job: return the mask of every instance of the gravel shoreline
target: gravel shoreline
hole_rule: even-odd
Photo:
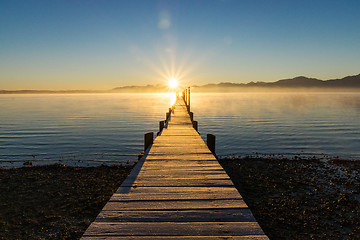
[[[73,167],[61,165],[48,165],[46,166],[40,166],[6,169],[0,169],[0,239],[79,239],[90,223],[94,220],[105,204],[127,176],[130,172],[133,166],[125,166],[119,165],[92,167]]]
[[[252,158],[247,157],[238,159],[223,159],[219,160],[241,194],[266,234],[273,240],[284,239],[360,239],[360,161],[333,160],[325,161],[317,159],[294,159]]]
[[[326,162],[316,159],[300,159],[252,158],[247,157],[238,159],[220,159],[219,161],[229,175],[265,232],[272,240],[283,239],[360,239],[360,161],[335,160]],[[79,239],[88,226],[92,222],[113,193],[121,184],[130,172],[133,166],[70,167],[61,165],[49,165],[11,169],[0,169],[0,239]]]

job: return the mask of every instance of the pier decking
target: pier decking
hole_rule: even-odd
[[[141,159],[129,176],[105,206],[94,222],[89,227],[81,239],[87,240],[94,239],[213,239],[268,239],[254,218],[251,212],[234,186],[230,179],[194,128],[189,116],[184,100],[179,98],[171,115],[170,119],[160,135],[155,140],[146,156]]]

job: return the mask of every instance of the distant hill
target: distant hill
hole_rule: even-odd
[[[88,93],[100,93],[109,92],[107,91],[87,90],[0,90],[0,94],[69,94]]]
[[[359,88],[360,86],[360,74],[358,75],[352,76],[348,76],[341,79],[321,80],[314,78],[309,78],[302,76],[291,79],[286,79],[277,81],[277,82],[271,83],[269,84],[278,87],[330,87],[343,88],[354,87]]]
[[[102,91],[100,90],[0,90],[0,94],[62,94],[91,93],[144,93],[169,92],[169,90],[167,86],[160,84],[156,84],[158,85],[135,86],[129,86],[117,87],[113,89],[109,90]]]
[[[308,90],[327,90],[329,91],[339,89],[343,90],[347,90],[360,91],[360,74],[353,76],[349,76],[339,79],[321,80],[314,78],[310,78],[302,76],[297,77],[290,79],[285,79],[279,80],[275,82],[250,82],[245,84],[243,83],[235,83],[225,82],[217,84],[208,84],[200,86],[193,86],[193,92],[232,92],[252,90],[256,89],[259,90],[280,89],[280,90],[293,89],[298,89],[302,88]]]
[[[137,86],[129,86],[117,87],[109,91],[112,91],[110,92],[125,93],[144,93],[163,92],[169,92],[169,88],[165,85],[159,84],[155,85]]]

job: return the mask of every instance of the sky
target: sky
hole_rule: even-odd
[[[169,1],[137,0],[0,0],[0,89],[12,90],[19,89],[82,89],[92,89],[105,90],[121,86],[134,85],[162,84],[167,82],[169,78],[177,78],[181,84],[190,85],[225,82],[246,83],[252,81],[272,81],[299,76],[315,77],[323,80],[360,74],[360,1],[356,0],[202,0],[173,0]]]

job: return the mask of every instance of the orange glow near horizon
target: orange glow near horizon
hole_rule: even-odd
[[[147,74],[147,82],[158,82],[165,85],[169,86],[169,90],[171,91],[175,90],[169,85],[169,79],[176,79],[178,83],[177,87],[181,89],[181,88],[192,83],[196,77],[194,74],[200,65],[206,60],[208,56],[203,57],[200,54],[200,58],[192,56],[193,54],[190,48],[180,53],[177,50],[176,44],[173,39],[168,39],[168,42],[166,44],[168,47],[164,49],[157,49],[156,54],[157,58],[153,58],[136,45],[132,46],[132,53],[150,70],[155,74]]]

